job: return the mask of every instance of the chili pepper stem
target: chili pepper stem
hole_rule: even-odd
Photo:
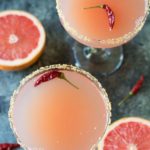
[[[130,92],[129,94],[118,103],[118,106],[120,106],[132,96],[133,96],[133,93]]]
[[[84,9],[88,9],[99,8],[103,8],[105,6],[103,5],[96,5],[98,6],[93,6],[84,8]]]
[[[80,89],[78,87],[71,82],[65,77],[64,73],[61,73],[60,77],[59,78],[64,80],[72,86],[77,89]]]

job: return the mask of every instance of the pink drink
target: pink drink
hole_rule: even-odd
[[[71,35],[73,37],[78,41],[86,45],[97,48],[104,48],[115,47],[124,43],[130,40],[140,31],[144,24],[146,17],[148,13],[148,0],[57,0],[57,7],[60,18],[62,23],[65,28]],[[112,31],[109,30],[108,18],[106,14],[105,10],[98,8],[85,10],[84,8],[98,5],[101,4],[105,4],[109,5],[111,9],[112,9],[115,15],[115,23],[114,27]]]
[[[110,107],[107,95],[104,90],[95,78],[86,72],[85,72],[74,67],[63,65],[55,65],[38,71],[29,76],[24,80],[23,80],[19,89],[14,94],[11,101],[11,105],[9,114],[12,127],[19,140],[24,146],[32,149],[57,150],[90,150],[98,141],[103,135],[110,121]],[[62,79],[56,78],[50,81],[42,83],[36,87],[33,86],[35,82],[45,71],[57,68],[62,72],[63,72],[68,80],[76,86],[78,87],[78,89]]]

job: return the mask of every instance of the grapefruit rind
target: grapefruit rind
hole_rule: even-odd
[[[24,16],[28,18],[32,21],[39,31],[40,35],[39,41],[37,47],[38,48],[33,49],[31,53],[29,53],[29,54],[26,58],[13,60],[9,61],[11,60],[4,60],[0,59],[0,69],[3,70],[18,70],[26,68],[36,62],[41,55],[44,49],[46,40],[46,34],[44,28],[40,22],[36,17],[29,13],[24,11],[16,10],[5,10],[7,11],[0,12],[0,17],[9,15],[13,15]]]
[[[98,146],[98,150],[103,150],[104,144],[105,139],[110,132],[118,126],[124,123],[133,122],[140,123],[149,127],[150,127],[150,120],[142,119],[144,118],[134,117],[126,117],[128,118],[123,118],[118,120],[114,122],[110,125],[105,133],[104,137],[102,139],[99,143]]]

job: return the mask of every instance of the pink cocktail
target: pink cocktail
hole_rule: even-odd
[[[96,72],[106,73],[110,73],[116,70],[120,66],[123,59],[122,51],[122,47],[117,47],[129,41],[140,31],[144,24],[148,13],[148,8],[149,4],[148,0],[56,0],[58,13],[63,26],[67,30],[69,34],[79,42],[85,45],[92,47],[93,48],[83,48],[80,44],[75,44],[73,49],[75,55],[76,65],[80,66],[94,73]],[[99,8],[107,5],[112,11],[109,15],[110,16],[113,11],[114,18],[114,23],[112,28],[110,28],[110,19],[108,17],[108,12],[103,8]],[[101,51],[97,49],[94,48],[101,48]]]
[[[93,76],[86,72],[75,67],[66,65],[53,65],[53,66],[42,68],[28,76],[22,81],[18,89],[14,93],[11,100],[11,104],[9,114],[9,116],[12,128],[22,146],[32,150],[36,149],[47,150],[91,150],[91,148],[96,146],[98,142],[103,136],[107,127],[110,122],[110,115],[111,117],[110,108],[110,104],[107,95],[105,91],[100,84]]]

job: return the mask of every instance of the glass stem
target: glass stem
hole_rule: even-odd
[[[91,46],[91,53],[97,53],[97,49],[96,48],[92,48]]]

